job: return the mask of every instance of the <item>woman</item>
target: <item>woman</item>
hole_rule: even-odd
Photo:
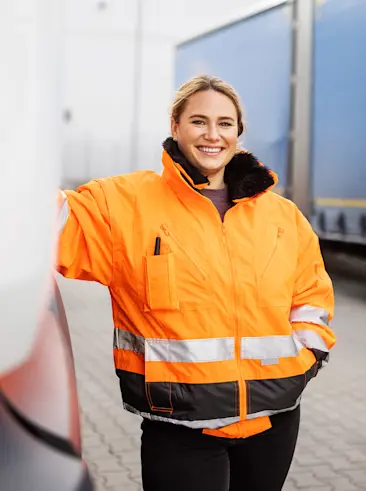
[[[64,192],[63,216],[67,216],[60,240],[59,270],[66,277],[97,281],[109,287],[112,301],[114,324],[114,357],[125,409],[142,416],[142,477],[145,491],[281,491],[291,463],[298,434],[300,397],[306,385],[326,360],[336,338],[328,325],[333,313],[333,294],[331,282],[325,270],[317,239],[309,224],[293,203],[271,192],[277,181],[275,174],[260,164],[251,153],[237,150],[239,136],[243,133],[242,110],[235,90],[219,79],[204,76],[191,79],[179,89],[172,109],[171,136],[164,143],[162,176],[146,171],[93,181],[77,190]]]

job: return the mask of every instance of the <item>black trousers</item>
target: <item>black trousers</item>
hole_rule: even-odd
[[[271,417],[272,428],[260,434],[244,439],[229,439],[204,435],[201,430],[195,430],[172,424],[144,420],[142,424],[142,440],[141,455],[143,487],[144,491],[281,491],[286,479],[293,457],[297,440],[300,420],[300,406],[296,410]]]

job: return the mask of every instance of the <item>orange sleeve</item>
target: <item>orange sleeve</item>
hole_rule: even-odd
[[[297,210],[299,241],[299,253],[297,270],[290,317],[293,329],[297,336],[304,346],[313,351],[318,361],[327,361],[330,350],[336,342],[336,336],[329,325],[334,315],[334,295],[332,282],[326,270],[320,248],[318,238],[307,219]]]
[[[102,186],[99,181],[93,181],[78,188],[77,192],[73,191],[60,192],[58,198],[60,206],[60,232],[58,258],[58,271],[67,278],[95,281],[107,286],[110,284],[112,276],[113,254],[113,245],[108,206]]]

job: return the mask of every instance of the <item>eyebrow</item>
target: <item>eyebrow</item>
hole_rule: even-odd
[[[208,117],[204,115],[198,114],[197,114],[190,116],[189,119],[195,118],[208,119]],[[227,116],[222,116],[217,119],[222,120],[228,120],[235,121],[235,119],[231,117]]]

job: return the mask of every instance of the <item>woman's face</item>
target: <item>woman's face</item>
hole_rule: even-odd
[[[172,121],[172,135],[176,140],[180,149],[193,166],[198,168],[204,176],[209,178],[219,173],[223,174],[225,166],[230,162],[236,152],[238,133],[237,111],[231,99],[224,94],[211,90],[199,92],[190,97],[178,123]]]

